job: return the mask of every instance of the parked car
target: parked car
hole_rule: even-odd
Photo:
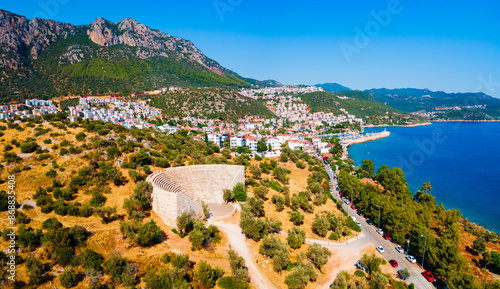
[[[380,228],[376,230],[377,233],[381,235],[385,234],[384,233],[382,229]]]
[[[411,263],[416,263],[416,258],[414,256],[410,255],[406,256],[406,259]]]
[[[357,206],[356,208],[356,205],[352,204],[351,207],[351,209],[356,210]]]
[[[383,254],[384,252],[384,250],[382,246],[377,246],[376,249],[379,253]]]
[[[355,216],[351,216],[351,218],[355,223],[357,220]]]
[[[404,254],[405,252],[402,246],[399,245],[394,248],[399,252],[399,253]]]
[[[359,221],[355,221],[357,225],[357,226],[361,227],[361,223]]]
[[[433,282],[435,282],[435,278],[433,277],[432,273],[428,271],[425,271],[421,274],[423,274],[424,278],[428,281],[432,283]]]
[[[367,219],[366,222],[368,225],[373,225],[373,221],[372,221],[369,219]]]
[[[356,266],[358,268],[364,271],[368,271],[368,268],[367,267],[362,265],[360,261],[357,261]]]
[[[392,259],[390,260],[389,261],[390,265],[395,268],[398,267],[398,264],[396,260]]]
[[[357,210],[357,214],[362,217],[363,215],[363,213],[359,210]]]
[[[346,198],[344,198],[344,202],[348,205],[350,204],[350,201]]]
[[[384,235],[383,233],[383,237],[385,240],[389,240],[390,238],[390,237],[386,232]]]

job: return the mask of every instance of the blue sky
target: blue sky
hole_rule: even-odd
[[[337,82],[354,89],[414,87],[451,92],[480,91],[500,98],[500,9],[500,3],[496,1],[454,1],[396,0],[372,1],[355,0],[301,1],[224,0],[182,1],[128,1],[24,0],[1,3],[0,8],[31,18],[36,16],[76,24],[88,24],[99,16],[115,22],[130,17],[155,29],[190,40],[209,57],[244,76],[259,79],[274,79],[286,84],[312,84],[328,82]]]

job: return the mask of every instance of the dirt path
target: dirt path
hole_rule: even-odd
[[[255,285],[256,288],[270,288],[268,289],[276,288],[259,270],[256,265],[252,257],[246,241],[245,237],[241,231],[241,228],[237,225],[216,221],[208,222],[215,225],[220,229],[224,231],[227,236],[232,247],[237,251],[239,255],[245,259],[245,264],[249,271],[249,274],[251,278],[251,282]]]

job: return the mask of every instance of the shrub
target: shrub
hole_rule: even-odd
[[[42,275],[44,271],[44,267],[42,263],[38,260],[34,258],[28,258],[25,263],[27,270],[29,279],[29,283],[33,285],[37,285],[41,283],[41,275]]]
[[[129,176],[131,179],[133,181],[137,183],[137,182],[142,180],[141,174],[136,170],[132,169],[131,168],[128,172]]]
[[[222,269],[218,267],[212,268],[210,264],[208,264],[205,260],[201,260],[195,274],[197,279],[203,287],[210,288],[211,288],[215,287],[216,283],[219,278],[223,276],[224,273]]]
[[[290,274],[285,277],[285,282],[288,286],[288,288],[293,289],[298,289],[303,288],[307,286],[308,282],[316,280],[317,274],[314,269],[314,266],[310,263],[297,262],[297,264],[292,270]]]
[[[205,227],[204,223],[200,221],[196,221],[193,227],[193,229],[189,234],[189,240],[192,245],[192,250],[198,250],[203,247],[207,248],[211,246],[212,243],[218,243],[221,239],[218,228],[214,225],[210,225],[209,228]]]
[[[60,156],[63,156],[69,153],[68,149],[67,149],[63,147],[61,148],[60,149]]]
[[[330,229],[330,225],[329,222],[326,217],[322,216],[316,215],[314,220],[312,224],[312,231],[316,234],[322,237],[325,237]]]
[[[5,152],[4,155],[4,160],[8,163],[10,164],[11,163],[21,162],[22,160],[23,159],[16,154],[17,153],[11,152]]]
[[[320,270],[321,270],[322,266],[326,264],[328,260],[332,253],[326,248],[325,248],[318,244],[314,244],[310,246],[309,245],[307,252],[306,251],[306,256],[311,262],[314,266]]]
[[[34,141],[30,141],[28,142],[23,142],[20,147],[22,153],[30,153],[34,152],[39,148],[38,144]]]
[[[85,133],[81,132],[80,131],[77,135],[76,133],[76,138],[78,141],[82,141],[84,140],[86,136]]]
[[[247,189],[245,185],[241,183],[237,183],[233,189],[233,193],[236,200],[242,202],[246,201],[247,195]]]
[[[148,246],[152,246],[157,244],[161,242],[162,232],[160,228],[156,224],[152,218],[148,223],[142,225],[138,231],[136,239],[136,243],[143,247]]]
[[[288,235],[287,240],[288,244],[291,248],[296,249],[300,248],[305,242],[305,239],[306,235],[305,231],[299,228],[295,226],[288,230]]]
[[[354,273],[354,275],[361,278],[365,278],[366,276],[366,275],[363,271],[359,270],[356,270]]]
[[[264,202],[262,199],[259,199],[252,197],[247,200],[247,204],[250,212],[256,217],[265,217]]]
[[[297,211],[291,211],[293,212],[289,212],[290,216],[290,221],[296,226],[302,225],[305,217],[304,215]]]
[[[39,161],[41,161],[51,158],[50,154],[43,153],[39,155],[37,159]]]
[[[137,266],[131,263],[125,258],[121,256],[119,252],[114,251],[107,260],[103,263],[104,271],[110,275],[112,279],[116,282],[122,283],[127,287],[135,285],[136,280],[135,275],[137,271]]]
[[[12,150],[13,148],[10,144],[6,144],[4,148],[5,153],[6,152]]]
[[[256,197],[265,200],[267,200],[267,195],[269,191],[267,187],[263,186],[257,186],[253,188],[253,192]]]
[[[217,284],[220,287],[224,289],[250,289],[250,286],[247,280],[237,280],[235,277],[231,276],[226,276],[221,278],[220,279]]]
[[[283,196],[277,195],[273,195],[272,199],[271,199],[274,204],[275,204],[276,208],[277,211],[281,212],[284,208],[285,202],[285,198]]]

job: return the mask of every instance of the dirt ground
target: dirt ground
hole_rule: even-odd
[[[477,266],[481,264],[480,260],[482,259],[481,255],[476,255],[473,250],[467,249],[472,247],[474,241],[477,237],[472,234],[464,231],[462,227],[461,232],[461,237],[460,248],[461,254],[468,260],[470,264],[472,269],[472,273],[480,280],[485,281],[491,283],[496,280],[500,280],[500,275],[494,273],[486,268]],[[493,251],[500,252],[500,244],[486,243],[487,250]]]

